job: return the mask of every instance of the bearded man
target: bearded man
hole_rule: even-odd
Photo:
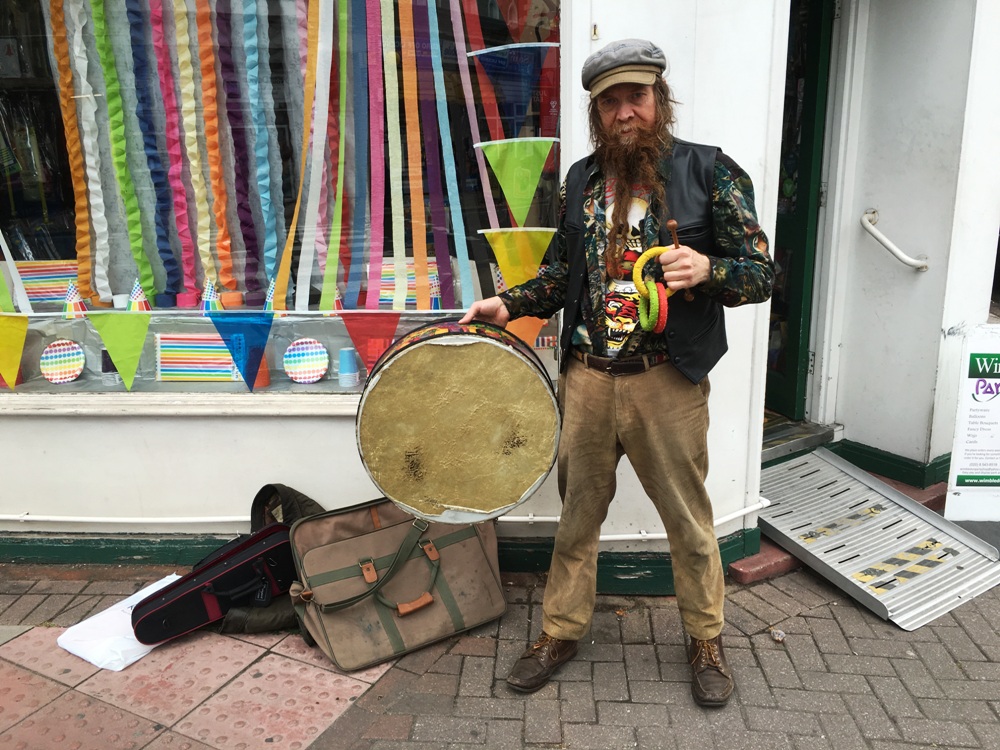
[[[562,309],[561,370],[558,388],[562,421],[558,461],[558,483],[563,504],[544,595],[542,633],[515,663],[507,681],[514,690],[532,692],[546,684],[556,669],[577,654],[577,642],[589,629],[595,604],[599,534],[616,487],[616,466],[626,454],[667,531],[677,601],[687,637],[694,700],[704,706],[725,706],[733,689],[733,678],[722,646],[724,577],[709,496],[706,491],[709,372],[727,350],[722,307],[767,301],[775,277],[767,240],[756,219],[752,183],[744,171],[718,148],[685,142],[672,136],[674,102],[664,77],[667,61],[661,48],[646,40],[630,39],[612,43],[588,57],[582,69],[582,84],[590,94],[591,156],[571,166],[561,190],[559,227],[550,261],[535,278],[473,305],[461,321],[484,320],[502,326],[520,316],[550,317]],[[654,262],[640,262],[640,288],[633,273],[638,260],[652,256]],[[668,229],[676,221],[676,242]]]

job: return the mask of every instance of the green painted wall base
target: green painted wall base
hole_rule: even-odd
[[[25,533],[8,535],[0,539],[0,559],[10,564],[176,565],[179,570],[188,568],[227,542],[232,537],[177,535],[153,535],[127,534],[111,536]],[[606,552],[599,555],[598,592],[625,595],[674,595],[670,554],[641,552]],[[499,543],[500,568],[506,572],[544,572],[549,568],[553,539],[535,540],[501,539]],[[724,570],[731,563],[760,551],[760,530],[754,528],[743,530],[719,540]]]
[[[634,595],[674,595],[674,590],[670,553],[628,552],[603,552],[599,554],[597,590],[603,594]],[[553,543],[553,539],[535,540],[517,540],[505,539],[500,541],[499,552],[501,570],[508,572],[545,572],[549,566]],[[728,569],[729,564],[760,551],[760,528],[743,530],[719,540],[723,568]]]
[[[914,487],[925,488],[948,479],[950,467],[950,454],[943,455],[926,464],[914,460],[901,457],[885,451],[848,440],[844,440],[825,446],[832,452],[864,470],[899,481]]]

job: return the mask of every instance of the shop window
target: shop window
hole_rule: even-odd
[[[557,0],[355,0],[333,3],[315,0],[8,0],[0,14],[0,383],[17,392],[222,391],[246,389],[357,391],[377,351],[410,328],[461,309],[537,272],[554,230],[558,182],[559,12]],[[526,320],[514,332],[542,348],[554,345],[553,326]],[[360,372],[359,384],[338,376],[339,352],[354,347]],[[331,362],[318,380],[286,365],[300,355]],[[261,349],[261,368],[251,353]]]

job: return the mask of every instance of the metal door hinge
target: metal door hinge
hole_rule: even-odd
[[[810,375],[814,374],[815,360],[815,351],[808,351],[808,368],[807,373]]]

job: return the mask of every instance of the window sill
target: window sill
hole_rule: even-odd
[[[47,416],[130,417],[223,416],[256,417],[262,416],[303,417],[355,416],[361,394],[257,394],[248,392],[229,394],[163,394],[141,393],[87,394],[0,394],[0,420],[5,417]]]

